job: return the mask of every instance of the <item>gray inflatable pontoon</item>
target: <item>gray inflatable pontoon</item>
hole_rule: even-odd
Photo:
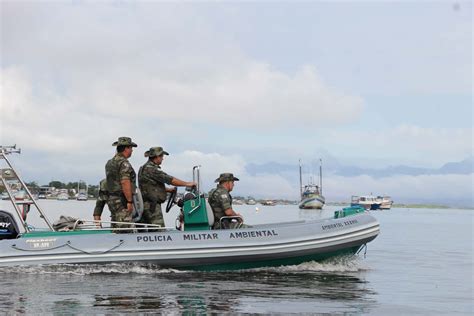
[[[213,219],[203,195],[198,192],[188,193],[181,205],[183,214],[183,230],[154,227],[155,232],[144,232],[151,228],[130,223],[131,231],[126,233],[108,229],[97,228],[95,223],[77,219],[68,231],[56,231],[40,208],[32,198],[28,189],[24,186],[30,199],[29,206],[36,206],[49,229],[48,231],[31,231],[26,221],[26,216],[18,203],[12,199],[18,218],[22,225],[24,232],[20,233],[14,217],[9,213],[0,211],[0,266],[54,264],[152,263],[163,267],[205,270],[234,269],[295,264],[315,260],[321,260],[335,256],[355,253],[379,234],[379,222],[362,208],[349,208],[337,211],[334,218],[324,220],[302,221],[254,226],[245,228],[214,230],[210,229]],[[12,171],[16,173],[5,155],[5,147],[0,147],[1,158],[7,161]],[[193,175],[199,184],[199,169],[194,168]],[[2,183],[8,188],[7,177],[1,176]]]

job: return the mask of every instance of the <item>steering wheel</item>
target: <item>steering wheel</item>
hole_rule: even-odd
[[[173,206],[173,205],[177,204],[176,198],[177,194],[177,188],[173,191],[172,191],[169,197],[166,207],[166,213],[168,213]]]

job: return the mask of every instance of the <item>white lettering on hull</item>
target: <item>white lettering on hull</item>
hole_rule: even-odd
[[[328,230],[338,228],[342,228],[346,226],[355,225],[353,224],[358,224],[358,221],[355,219],[351,219],[353,220],[348,220],[341,223],[341,222],[326,225],[322,225],[322,230]]]
[[[264,230],[260,231],[240,232],[232,232],[230,233],[230,237],[231,239],[244,238],[256,238],[267,237],[278,236],[278,233],[274,230]]]
[[[211,240],[218,239],[218,234],[216,233],[202,233],[198,234],[184,234],[183,236],[183,240],[187,241],[196,240]]]
[[[173,239],[168,235],[150,235],[148,236],[137,236],[137,242],[161,242],[172,241]]]

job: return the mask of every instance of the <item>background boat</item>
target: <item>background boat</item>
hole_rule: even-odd
[[[262,205],[267,206],[274,206],[275,204],[276,203],[272,200],[265,200],[261,202]]]
[[[351,199],[351,207],[354,207],[359,206],[364,208],[367,210],[375,210],[380,209],[381,203],[382,202],[378,201],[376,197],[372,195],[368,195],[366,196],[352,196]]]
[[[87,195],[88,188],[86,183],[81,180],[78,182],[78,186],[77,191],[78,193],[76,197],[76,200],[81,201],[87,201],[88,199],[88,193]],[[80,186],[83,182],[85,186],[85,188]]]
[[[69,196],[68,191],[67,189],[60,189],[60,190],[59,194],[58,194],[56,199],[60,201],[62,201],[69,200]]]
[[[383,210],[387,210],[391,209],[391,207],[393,203],[393,201],[390,196],[377,196],[376,201],[380,203],[380,204],[379,208]]]
[[[246,199],[246,204],[249,205],[255,205],[258,203],[254,200],[256,199],[250,198],[247,200]]]
[[[300,190],[301,200],[299,204],[299,209],[322,209],[325,203],[325,199],[322,193],[322,161],[320,158],[319,179],[319,186],[313,183],[312,182],[311,177],[309,183],[303,187],[302,182],[302,170],[301,159],[299,164],[300,186]]]

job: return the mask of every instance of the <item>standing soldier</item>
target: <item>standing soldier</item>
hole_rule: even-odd
[[[98,197],[96,201],[96,203],[93,214],[94,221],[96,222],[96,226],[101,227],[102,227],[101,220],[101,216],[103,212],[104,207],[107,202],[108,196],[107,185],[107,181],[108,180],[104,179],[100,181],[99,188]]]
[[[133,194],[136,190],[136,174],[128,159],[132,154],[133,148],[138,146],[128,137],[121,137],[111,145],[113,146],[117,146],[116,155],[108,161],[105,167],[106,175],[107,189],[109,196],[107,202],[113,222],[132,222],[133,202]],[[125,224],[112,224],[112,228],[128,228],[132,226]],[[120,230],[117,232],[126,232],[128,231]]]
[[[243,219],[241,215],[233,210],[232,205],[232,197],[230,194],[234,187],[234,181],[238,181],[240,180],[231,173],[223,173],[214,181],[219,184],[213,189],[209,192],[208,197],[208,202],[212,209],[214,216],[214,224],[213,229],[221,229],[234,228],[238,225],[238,221],[234,223],[231,219],[226,219],[222,220],[222,228],[220,224],[222,217],[230,216],[241,217],[243,223]],[[243,225],[240,225],[240,227],[247,227]]]
[[[161,206],[161,204],[166,201],[167,192],[173,192],[177,188],[166,188],[165,184],[177,186],[182,186],[191,187],[197,184],[194,182],[186,182],[169,175],[162,171],[160,166],[162,163],[165,155],[170,155],[160,147],[153,147],[145,152],[145,157],[148,157],[148,161],[139,169],[138,180],[144,203],[143,212],[141,223],[151,224],[165,226]]]

